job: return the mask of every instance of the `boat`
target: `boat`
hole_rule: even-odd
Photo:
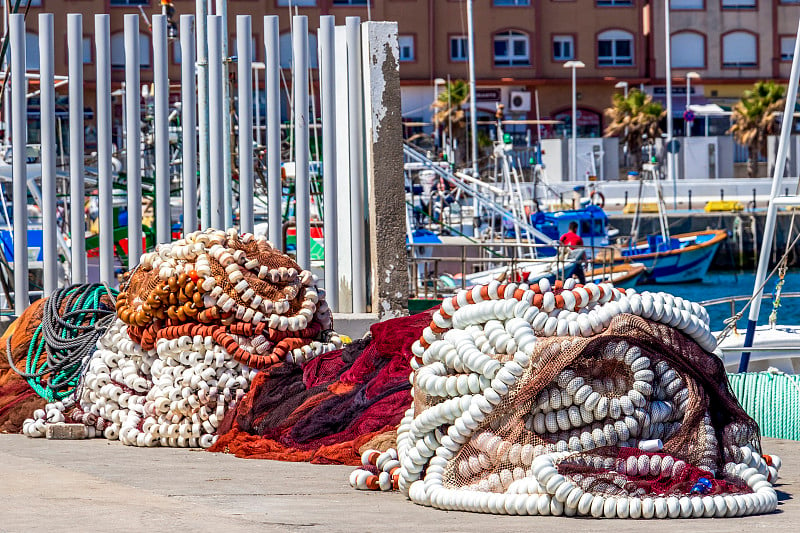
[[[590,271],[585,273],[586,281],[594,283],[611,282],[618,288],[633,288],[645,272],[645,266],[640,263],[626,263],[624,264],[612,265],[596,267]]]
[[[705,230],[703,231],[668,236],[666,240],[662,235],[651,235],[626,247],[621,247],[614,255],[614,264],[624,264],[628,262],[642,263],[645,268],[644,281],[655,283],[681,283],[702,280],[705,276],[721,242],[728,236],[726,230]]]

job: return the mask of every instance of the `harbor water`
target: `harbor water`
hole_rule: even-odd
[[[702,282],[682,284],[637,284],[636,289],[639,292],[649,291],[656,292],[662,291],[698,302],[733,296],[748,296],[752,294],[755,276],[754,272],[720,271],[709,271]],[[797,323],[800,318],[800,298],[782,298],[779,306],[777,324]],[[724,326],[723,321],[731,315],[731,308],[729,303],[707,306],[710,317],[712,331],[720,331]],[[800,292],[800,270],[789,270],[786,275],[782,293]],[[764,297],[762,303],[759,318],[759,324],[766,324],[773,307],[773,297]],[[774,293],[778,280],[777,273],[768,280],[764,288],[765,295]],[[739,329],[745,329],[749,309],[738,322]],[[747,301],[738,301],[735,308],[738,312],[746,305]]]

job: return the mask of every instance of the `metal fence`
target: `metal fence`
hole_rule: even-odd
[[[249,16],[236,16],[236,60],[237,64],[239,203],[236,207],[231,184],[230,105],[227,42],[225,13],[206,16],[206,1],[197,0],[197,15],[180,16],[182,157],[181,180],[184,231],[232,226],[234,208],[239,207],[239,231],[254,232],[252,53],[252,22]],[[362,73],[374,43],[361,37],[371,23],[361,23],[358,17],[348,17],[345,26],[334,27],[334,16],[321,16],[318,33],[319,75],[323,143],[324,237],[324,280],[331,309],[358,312],[368,310],[365,231],[365,151],[364,102],[370,91],[380,91],[381,84],[363,85]],[[28,305],[28,265],[23,259],[27,250],[26,101],[26,47],[24,14],[11,14],[10,22],[13,189],[13,221],[15,312],[20,315]],[[70,283],[87,282],[84,203],[86,198],[84,156],[83,16],[69,13],[67,42],[70,115],[69,140],[69,222],[70,230]],[[99,215],[99,281],[115,285],[112,192],[112,99],[109,14],[96,14],[94,20],[97,79],[97,167]],[[41,132],[44,296],[57,289],[58,238],[56,220],[56,161],[53,14],[40,14],[38,22],[41,87]],[[306,16],[292,17],[292,63],[293,159],[296,164],[296,259],[302,268],[310,268],[309,127],[309,76],[308,23]],[[139,15],[124,16],[125,64],[123,111],[127,193],[129,257],[135,265],[142,252],[142,159],[139,35]],[[155,158],[155,232],[157,244],[171,242],[169,130],[170,126],[167,16],[155,15],[152,20]],[[281,247],[282,207],[279,28],[277,15],[263,18],[266,112],[266,171],[268,211],[268,237],[275,247]]]

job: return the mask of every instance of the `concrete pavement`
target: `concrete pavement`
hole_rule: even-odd
[[[800,485],[800,442],[764,439],[764,451],[782,456],[783,468],[777,489],[781,500],[776,514],[743,518],[676,521],[593,520],[557,517],[516,517],[440,511],[412,504],[398,493],[362,492],[351,489],[347,481],[351,467],[241,459],[228,455],[181,449],[139,449],[100,439],[77,441],[51,441],[15,435],[0,435],[0,532],[56,531],[60,533],[93,531],[199,531],[280,531],[329,532],[372,531],[457,532],[468,531],[495,532],[537,529],[555,531],[613,531],[617,533],[648,531],[700,531],[704,533],[760,530],[793,531],[800,525],[800,502],[795,496]]]

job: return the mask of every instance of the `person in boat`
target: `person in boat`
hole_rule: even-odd
[[[575,221],[571,221],[568,226],[568,231],[561,236],[559,240],[563,246],[568,246],[571,250],[584,245],[582,238],[578,234],[578,223]],[[582,285],[586,283],[582,261],[583,257],[583,251],[576,262],[574,274]]]

